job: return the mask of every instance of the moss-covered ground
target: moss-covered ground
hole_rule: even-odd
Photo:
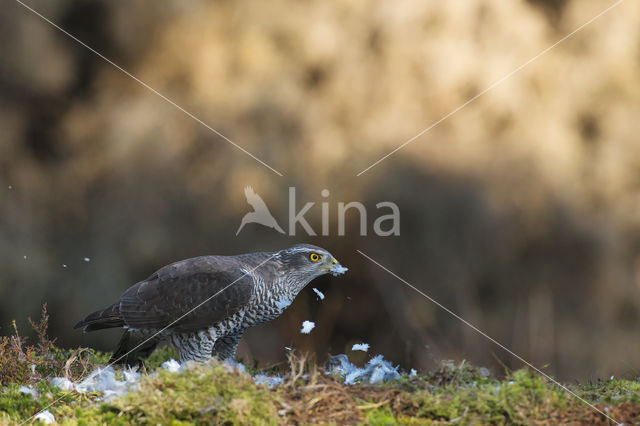
[[[404,375],[393,381],[375,385],[366,384],[344,385],[341,380],[303,357],[291,356],[289,366],[278,371],[285,381],[275,388],[254,384],[250,375],[214,361],[204,364],[192,364],[177,374],[159,368],[160,364],[173,355],[167,350],[156,351],[149,360],[137,390],[121,397],[102,401],[100,394],[83,394],[73,391],[63,391],[49,384],[48,377],[63,376],[77,381],[97,366],[106,364],[109,355],[87,349],[59,350],[42,331],[38,345],[30,346],[16,336],[0,337],[0,424],[21,424],[46,407],[60,424],[160,424],[167,425],[200,424],[373,424],[377,425],[406,424],[424,425],[449,423],[472,424],[612,424],[609,419],[534,373],[524,369],[508,373],[502,378],[493,377],[485,370],[468,365],[444,362],[438,370],[411,377]],[[570,385],[570,389],[618,421],[628,425],[640,422],[640,382],[636,380],[613,379],[580,385]],[[35,396],[22,393],[19,388],[26,385],[38,392]]]

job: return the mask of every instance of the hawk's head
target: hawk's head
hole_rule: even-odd
[[[298,282],[305,282],[302,287],[315,278],[322,275],[329,273],[333,275],[340,275],[347,271],[328,251],[320,247],[308,244],[299,244],[283,250],[278,253],[278,257],[282,263],[287,269],[289,274],[295,275]]]

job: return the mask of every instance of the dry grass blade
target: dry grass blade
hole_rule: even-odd
[[[391,401],[389,400],[385,400],[377,403],[373,403],[361,405],[358,405],[356,408],[360,410],[366,410],[380,407],[389,403]]]
[[[304,354],[298,357],[292,351],[288,355],[288,359],[290,368],[290,372],[287,380],[285,384],[290,387],[295,386],[297,381],[303,377],[306,365],[308,361],[307,359],[308,355]]]
[[[45,352],[54,344],[56,339],[50,340],[47,334],[49,316],[47,310],[47,303],[42,304],[41,317],[38,323],[35,323],[29,316],[28,321],[38,338],[38,349],[41,353]],[[17,334],[17,328],[16,330],[16,336]],[[15,322],[14,325],[15,328]]]
[[[73,364],[78,358],[78,350],[75,350],[70,357],[66,360],[63,368],[64,376],[65,378],[70,379],[71,379],[71,374],[70,369]],[[82,350],[81,348],[80,351]]]

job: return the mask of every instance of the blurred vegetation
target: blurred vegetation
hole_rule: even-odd
[[[176,374],[161,368],[161,363],[175,357],[175,352],[166,348],[155,350],[143,368],[143,376],[136,389],[123,396],[107,399],[99,392],[80,393],[75,390],[62,390],[50,384],[52,377],[64,377],[77,383],[96,369],[107,364],[109,356],[86,348],[65,351],[56,347],[47,334],[48,317],[45,305],[39,323],[29,320],[39,338],[38,345],[29,346],[26,339],[16,335],[11,337],[12,346],[0,345],[0,424],[20,424],[42,410],[48,410],[59,424],[180,424],[184,423],[275,424],[306,424],[322,422],[344,424],[428,424],[446,422],[512,424],[588,422],[592,424],[608,424],[606,418],[558,387],[547,382],[538,374],[525,369],[504,373],[501,378],[494,377],[486,368],[479,368],[464,362],[443,361],[436,370],[409,375],[405,372],[396,379],[376,385],[367,384],[343,385],[339,373],[330,374],[311,357],[289,352],[286,365],[274,365],[262,371],[250,366],[245,374],[233,366],[213,360],[207,363],[188,363]],[[640,415],[640,384],[636,381],[612,379],[569,386],[572,391],[619,421],[631,424]],[[282,377],[282,383],[274,388],[255,384],[252,376],[259,373]],[[122,380],[122,371],[118,366],[117,374]]]
[[[405,374],[393,381],[377,385],[362,384],[344,385],[332,375],[323,374],[316,364],[305,358],[291,355],[288,364],[279,370],[285,382],[274,389],[255,384],[250,376],[213,360],[204,364],[191,364],[176,374],[158,368],[143,377],[136,390],[121,397],[102,400],[99,393],[83,394],[73,391],[63,391],[50,385],[44,379],[30,384],[37,393],[33,396],[20,392],[20,383],[11,383],[0,390],[0,423],[17,424],[44,409],[48,410],[60,424],[188,424],[196,423],[265,424],[313,424],[317,423],[358,424],[438,424],[446,422],[461,422],[465,424],[528,424],[537,423],[564,424],[572,423],[609,424],[603,416],[559,389],[546,383],[540,376],[523,369],[507,374],[502,380],[486,374],[486,369],[479,369],[466,364],[445,363],[436,371],[411,377]],[[624,380],[611,380],[587,385],[572,385],[572,390],[593,403],[619,421],[631,424],[640,412],[636,383]]]
[[[13,335],[12,319],[36,315],[44,301],[53,314],[49,330],[63,349],[87,346],[112,351],[119,333],[107,331],[83,335],[71,328],[82,316],[115,300],[124,289],[171,261],[203,254],[227,254],[278,249],[303,241],[325,246],[350,270],[344,277],[313,282],[328,296],[321,304],[310,290],[303,292],[281,319],[249,332],[240,347],[240,356],[272,364],[285,361],[285,345],[317,353],[320,360],[362,341],[405,368],[435,369],[442,359],[466,360],[498,371],[522,365],[355,253],[359,248],[530,361],[560,378],[636,377],[640,365],[640,273],[640,77],[640,7],[636,1],[623,3],[482,97],[360,177],[354,175],[600,12],[609,4],[597,0],[397,2],[187,2],[164,0],[152,7],[139,0],[122,5],[105,1],[80,2],[34,0],[28,4],[284,174],[282,179],[16,3],[7,4],[0,17],[0,238],[0,335]],[[253,225],[234,235],[241,218],[249,209],[242,194],[244,185],[253,186],[285,229],[288,212],[287,188],[297,187],[298,209],[309,200],[317,203],[307,217],[315,230],[320,230],[320,202],[329,201],[331,236],[308,237],[300,227],[293,238]],[[395,201],[401,209],[400,237],[358,236],[358,216],[348,215],[347,237],[335,237],[337,201],[364,201],[373,222],[377,201]],[[311,336],[298,334],[303,319],[317,322]],[[332,192],[327,200],[319,194],[325,187]],[[17,321],[18,330],[28,330],[27,322]]]
[[[17,328],[12,336],[0,336],[0,385],[8,385],[12,383],[25,384],[35,383],[55,377],[64,377],[74,381],[84,378],[99,365],[105,365],[108,361],[111,354],[105,354],[88,348],[68,349],[59,348],[55,344],[55,339],[50,339],[47,332],[49,318],[45,304],[42,308],[41,320],[37,324],[29,318],[29,322],[38,338],[38,343],[29,345],[29,339],[20,335]],[[160,351],[149,359],[149,365],[153,367],[159,366],[158,357],[165,355],[167,349]]]

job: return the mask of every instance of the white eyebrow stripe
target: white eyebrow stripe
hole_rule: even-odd
[[[301,248],[296,248],[288,250],[288,251],[293,253],[304,252],[310,252],[324,254],[329,255],[329,253],[325,251],[317,249],[310,248],[304,247],[299,247]]]

